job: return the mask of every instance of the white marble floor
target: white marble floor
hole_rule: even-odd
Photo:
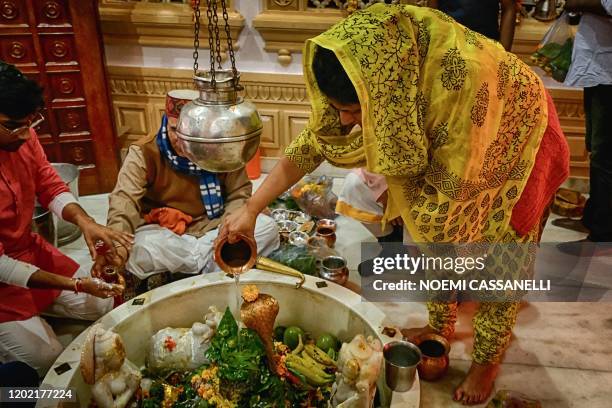
[[[612,407],[612,303],[524,303],[520,310],[511,345],[506,353],[499,378],[496,383],[496,390],[505,389],[521,392],[534,399],[540,400],[544,407],[559,408],[579,407],[584,408]],[[433,383],[421,382],[422,407],[449,407],[460,406],[451,400],[452,391],[469,367],[472,344],[471,319],[477,308],[472,304],[462,304],[455,339],[451,346],[451,367],[447,376],[439,382]],[[348,259],[352,282],[359,283],[359,277],[355,269],[360,259],[360,243],[366,240],[375,242],[374,238],[359,223],[341,216],[338,220],[337,242],[336,249]],[[403,327],[425,325],[427,317],[424,305],[417,303],[380,303],[380,308],[386,313],[390,323]],[[84,208],[99,222],[104,223],[108,206],[106,195],[81,197],[80,201]],[[544,233],[543,242],[561,242],[580,239],[585,235],[552,226],[549,221]],[[79,262],[90,262],[88,252],[82,238],[60,249]],[[62,341],[69,342],[78,325],[60,325],[58,331],[63,334]],[[335,181],[335,191],[341,187],[342,178]]]

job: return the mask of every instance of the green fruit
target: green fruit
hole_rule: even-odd
[[[282,326],[277,326],[274,330],[274,338],[277,342],[278,341],[282,342],[284,338],[284,334],[286,329],[286,327]]]
[[[299,337],[305,338],[305,334],[303,330],[296,326],[289,326],[285,331],[283,337],[283,343],[293,350],[298,346],[299,342]]]
[[[317,347],[325,351],[332,349],[337,350],[338,345],[338,341],[335,336],[329,333],[324,333],[317,338],[316,345]]]

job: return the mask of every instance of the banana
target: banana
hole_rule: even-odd
[[[309,384],[316,386],[320,386],[328,384],[334,381],[335,377],[331,375],[325,373],[321,374],[302,364],[299,358],[292,358],[286,360],[286,364],[287,368],[297,372],[304,376],[304,377]]]
[[[295,371],[299,373],[306,378],[316,382],[327,383],[333,381],[333,376],[323,373],[312,370],[310,368],[303,365],[298,361],[289,361],[291,362],[286,362],[287,368]]]
[[[325,368],[329,367],[313,359],[309,354],[302,350],[301,357],[304,361],[310,365],[317,367],[322,370],[325,370]]]
[[[298,335],[299,341],[298,345],[296,347],[290,354],[299,355],[300,351],[301,353],[304,347],[304,344],[302,340],[302,336],[300,335]]]
[[[312,344],[308,344],[304,346],[304,351],[311,357],[318,362],[327,366],[337,367],[334,360],[322,350]]]
[[[302,357],[293,355],[287,358],[292,361],[308,369],[313,373],[321,376],[325,376],[330,375],[324,371],[325,368],[326,367],[318,363],[314,362],[314,360],[308,360]]]

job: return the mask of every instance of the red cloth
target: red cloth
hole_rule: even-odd
[[[569,162],[570,156],[569,147],[560,125],[557,113],[552,99],[547,91],[548,111],[548,125],[542,139],[531,174],[519,200],[513,208],[510,224],[521,235],[525,235],[539,222],[546,208],[551,202],[557,189],[569,175]]]
[[[188,224],[192,222],[192,217],[177,209],[166,207],[154,209],[144,216],[145,222],[152,224],[158,224],[163,227],[169,229],[178,235],[183,235]]]
[[[6,255],[18,260],[32,264],[43,270],[72,278],[79,265],[30,230],[34,209],[35,197],[45,209],[58,194],[71,191],[57,174],[48,161],[33,129],[30,139],[15,152],[0,151],[0,255]],[[27,319],[40,313],[50,306],[59,294],[60,290],[31,289],[0,283],[0,322]]]

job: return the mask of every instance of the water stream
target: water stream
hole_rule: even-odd
[[[235,289],[235,293],[236,305],[235,303],[236,311],[234,315],[234,316],[239,327],[240,327],[241,321],[240,311],[242,300],[241,295],[240,280],[240,276],[239,272],[234,274]]]

